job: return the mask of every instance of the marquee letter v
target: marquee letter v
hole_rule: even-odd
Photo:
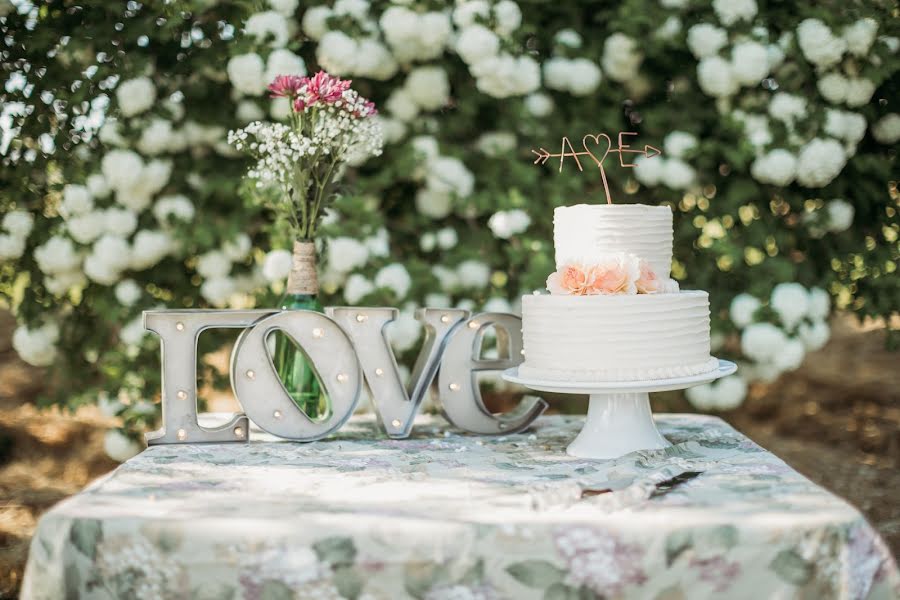
[[[441,309],[425,308],[416,311],[416,318],[425,326],[426,336],[411,375],[408,390],[402,383],[394,354],[385,335],[385,327],[397,318],[398,310],[394,308],[331,307],[326,309],[327,314],[340,325],[351,339],[356,351],[377,412],[384,428],[391,438],[404,438],[409,435],[419,407],[438,370],[448,336],[460,322],[468,318],[469,311],[458,309]]]

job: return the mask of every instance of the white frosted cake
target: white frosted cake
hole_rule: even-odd
[[[670,277],[673,237],[671,208],[660,206],[606,204],[559,207],[554,211],[554,240],[557,271],[548,278],[549,293],[523,297],[523,330],[525,361],[519,366],[519,375],[526,378],[566,381],[621,381],[666,378],[693,375],[714,370],[719,364],[710,354],[710,321],[708,295],[705,291],[681,291]]]

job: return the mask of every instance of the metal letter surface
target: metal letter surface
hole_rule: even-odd
[[[394,354],[385,335],[385,327],[397,318],[398,310],[394,308],[375,308],[331,307],[326,312],[341,325],[353,341],[377,413],[387,434],[393,438],[406,438],[410,433],[419,407],[432,382],[441,362],[441,358],[447,337],[459,323],[469,315],[468,311],[457,309],[439,309],[427,308],[416,311],[416,318],[425,325],[426,336],[420,351],[407,388],[402,383]]]
[[[162,369],[161,389],[162,429],[144,434],[148,445],[177,443],[226,442],[246,442],[249,437],[249,419],[242,413],[235,413],[226,425],[210,429],[200,427],[197,421],[197,345],[200,332],[212,328],[245,328],[251,326],[260,319],[272,314],[273,310],[164,310],[160,311],[145,311],[143,315],[144,327],[158,335],[161,340],[161,363]]]
[[[501,313],[483,313],[473,317],[455,330],[446,345],[438,379],[440,398],[445,416],[454,425],[469,432],[481,434],[498,434],[519,432],[528,427],[548,406],[544,400],[537,398],[524,399],[514,412],[516,416],[495,416],[485,407],[477,381],[477,372],[502,370],[513,367],[522,362],[522,351],[521,318],[514,315]],[[499,358],[489,360],[479,359],[484,333],[490,325],[496,329]]]
[[[236,397],[247,399],[242,405],[252,421],[268,432],[283,438],[306,442],[320,439],[339,429],[352,415],[361,391],[362,376],[351,340],[335,321],[320,313],[306,310],[290,310],[278,312],[260,321],[252,328],[245,330],[236,342],[231,361],[231,381]],[[312,420],[295,404],[285,388],[274,367],[266,342],[269,335],[280,330],[302,348],[320,379],[331,405],[330,413],[322,420]]]

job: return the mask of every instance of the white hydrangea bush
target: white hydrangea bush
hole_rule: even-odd
[[[240,181],[248,163],[226,143],[226,132],[257,120],[284,121],[291,113],[284,98],[270,98],[265,87],[277,75],[330,71],[376,102],[385,145],[382,157],[354,160],[341,175],[341,196],[321,224],[320,279],[325,304],[389,304],[402,310],[389,335],[396,350],[409,359],[422,333],[412,313],[420,305],[518,310],[520,296],[540,288],[553,267],[552,211],[555,206],[604,200],[596,174],[531,165],[529,150],[588,133],[630,131],[664,152],[629,169],[610,164],[606,170],[615,201],[671,205],[677,218],[673,273],[686,287],[710,290],[715,353],[742,361],[740,376],[692,392],[689,397],[700,409],[737,407],[751,385],[795,368],[828,338],[828,315],[833,306],[875,316],[895,311],[898,224],[895,156],[900,130],[896,80],[900,26],[884,8],[762,8],[753,0],[719,0],[702,6],[676,0],[631,0],[601,8],[570,2],[566,11],[508,0],[407,1],[403,2],[270,0],[254,4],[195,1],[161,14],[149,5],[102,2],[120,18],[93,11],[78,12],[78,36],[64,16],[27,7],[0,16],[0,28],[12,43],[2,117],[4,185],[0,187],[0,293],[20,322],[12,344],[25,361],[48,369],[56,401],[74,404],[108,398],[131,432],[153,423],[158,389],[158,343],[141,328],[141,311],[154,308],[275,306],[290,267],[288,226],[273,219],[256,189]],[[227,339],[212,333],[201,338],[201,351],[212,351]],[[223,385],[222,375],[206,368],[201,375],[206,385]],[[98,39],[119,50],[97,53]],[[116,454],[124,456],[127,444],[115,437]],[[35,73],[22,65],[45,65]]]

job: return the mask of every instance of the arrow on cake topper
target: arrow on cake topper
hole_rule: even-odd
[[[585,135],[582,139],[583,151],[575,151],[567,136],[563,137],[560,153],[552,153],[542,147],[537,150],[532,149],[531,152],[537,156],[532,164],[543,165],[551,158],[560,158],[559,173],[562,170],[566,157],[573,157],[579,171],[583,171],[579,156],[590,157],[600,170],[606,198],[608,204],[612,204],[611,197],[603,163],[609,153],[615,153],[619,154],[619,162],[622,167],[631,168],[636,167],[635,163],[625,162],[625,154],[639,154],[648,159],[662,154],[660,149],[645,143],[643,150],[631,148],[628,144],[623,142],[623,137],[628,135],[635,136],[636,132],[620,132],[617,137],[618,147],[613,148],[610,137],[605,133]],[[588,143],[592,143],[596,146],[593,151]]]

